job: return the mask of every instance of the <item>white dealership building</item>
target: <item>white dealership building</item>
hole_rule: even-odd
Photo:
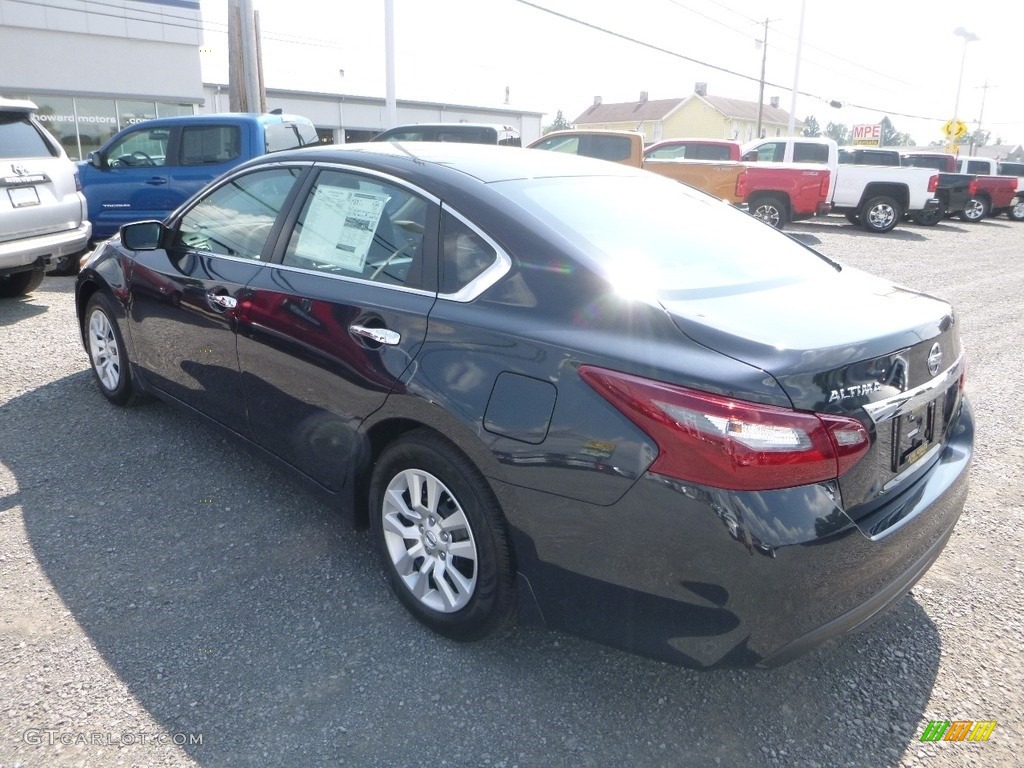
[[[39,117],[74,159],[82,159],[121,128],[139,120],[192,113],[228,111],[227,85],[202,82],[201,56],[216,53],[205,48],[199,0],[0,0],[0,95],[11,98],[29,98],[39,106]],[[363,141],[387,127],[383,97],[288,90],[294,84],[269,81],[267,91],[268,108],[305,116],[314,122],[324,142]],[[509,125],[520,131],[525,142],[540,135],[542,114],[499,107],[473,107],[425,101],[398,100],[398,122],[467,122]]]

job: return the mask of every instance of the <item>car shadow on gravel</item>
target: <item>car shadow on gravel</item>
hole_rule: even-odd
[[[881,243],[888,239],[907,241],[923,241],[928,240],[925,236],[901,226],[884,233],[876,233],[868,232],[861,227],[841,221],[836,217],[835,221],[823,222],[801,222],[790,225],[792,230],[805,233],[824,232],[831,234],[840,234],[873,238],[878,238]]]
[[[31,293],[29,296],[12,298],[0,298],[0,328],[15,324],[21,321],[43,313],[47,311],[47,306],[34,301]]]
[[[780,669],[697,672],[651,661],[543,629],[519,628],[478,644],[456,644],[428,632],[408,616],[388,589],[367,533],[350,529],[341,517],[287,476],[201,422],[157,402],[128,410],[113,408],[96,392],[89,373],[78,373],[0,406],[0,451],[18,489],[0,501],[0,512],[20,505],[33,554],[66,608],[134,698],[170,733],[202,733],[202,744],[183,747],[202,766],[428,765],[478,766],[739,765],[894,765],[912,744],[937,673],[941,644],[936,628],[916,600],[908,598],[862,634],[845,637]]]

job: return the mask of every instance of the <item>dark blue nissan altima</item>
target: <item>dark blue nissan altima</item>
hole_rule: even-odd
[[[864,625],[896,602],[939,556],[964,505],[974,435],[957,318],[947,303],[837,264],[721,202],[654,174],[593,160],[525,150],[470,145],[378,143],[347,148],[309,148],[257,159],[220,178],[164,221],[130,224],[88,258],[77,281],[76,300],[84,343],[102,395],[121,406],[149,393],[219,425],[331,496],[356,523],[368,523],[395,593],[417,619],[448,637],[469,641],[493,633],[514,616],[690,667],[781,663],[836,635]]]

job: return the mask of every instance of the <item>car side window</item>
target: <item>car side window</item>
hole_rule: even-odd
[[[303,206],[291,235],[282,264],[381,283],[416,288],[424,287],[424,241],[429,203],[414,193],[388,183],[346,172],[326,170],[320,173]]]
[[[255,260],[260,259],[273,225],[282,208],[293,185],[303,169],[299,168],[276,168],[257,171],[235,178],[214,190],[194,205],[181,219],[175,237],[175,247]]]
[[[772,142],[759,145],[756,149],[756,161],[761,162],[782,162],[785,152],[785,144],[777,143]]]
[[[241,153],[241,132],[238,126],[226,125],[218,126],[187,126],[182,129],[181,142],[181,164],[187,166],[225,163],[238,158]]]
[[[793,158],[794,162],[803,163],[817,163],[828,164],[828,146],[824,144],[796,142],[794,146]]]
[[[461,290],[478,277],[497,260],[497,254],[494,248],[476,232],[456,217],[446,212],[442,220],[442,243],[441,285],[440,294],[454,294]]]
[[[160,166],[165,166],[167,162],[167,153],[170,135],[170,129],[141,129],[127,134],[120,139],[107,150],[107,161],[109,166],[114,168]]]

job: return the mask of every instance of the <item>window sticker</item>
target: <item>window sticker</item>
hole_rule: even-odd
[[[298,239],[297,252],[306,258],[331,264],[353,272],[362,272],[365,266],[367,255],[386,203],[391,198],[387,194],[367,192],[326,185],[316,188]]]

